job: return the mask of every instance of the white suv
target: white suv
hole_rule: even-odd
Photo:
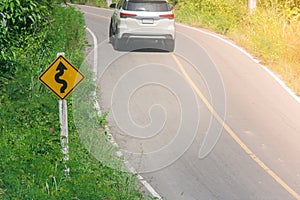
[[[162,44],[164,50],[170,51],[174,50],[175,33],[174,16],[172,10],[172,6],[168,4],[167,0],[119,0],[118,4],[114,3],[109,6],[116,9],[115,10],[111,18],[109,33],[110,41],[113,45],[116,50],[124,49],[131,42],[138,41],[142,41],[144,46],[149,40],[149,44]]]

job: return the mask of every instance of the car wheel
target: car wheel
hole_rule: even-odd
[[[117,39],[117,37],[114,41],[113,45],[115,50],[121,50],[119,51],[124,50],[125,50],[125,41],[122,39]]]
[[[173,52],[175,47],[175,41],[172,39],[168,40],[166,40],[165,43],[165,50],[169,52]]]

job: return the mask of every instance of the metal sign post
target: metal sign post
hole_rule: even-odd
[[[64,155],[63,161],[65,162],[69,160],[69,156],[68,137],[68,122],[67,105],[67,101],[65,100],[58,100],[59,102],[59,111],[60,129],[60,139],[62,150],[62,152]],[[66,166],[65,172],[68,177],[69,175],[70,169]]]
[[[59,102],[59,111],[60,127],[61,131],[60,134],[60,138],[62,149],[63,154],[65,155],[64,158],[65,161],[69,160],[68,149],[68,120],[67,105],[67,101],[65,100],[58,100]]]
[[[59,111],[60,129],[60,139],[62,150],[62,152],[64,155],[63,161],[65,162],[69,160],[69,156],[68,137],[68,120],[67,105],[67,101],[64,99],[60,99],[59,101],[58,99],[59,107]],[[68,168],[70,167],[64,166],[66,167],[65,170],[66,176],[69,176],[70,169]],[[58,52],[57,57],[62,56],[64,56],[64,53],[59,53]]]

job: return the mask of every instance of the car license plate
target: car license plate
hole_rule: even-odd
[[[142,23],[145,24],[153,24],[154,23],[154,19],[142,19]]]

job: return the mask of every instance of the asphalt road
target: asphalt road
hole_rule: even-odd
[[[80,6],[85,15],[86,24],[90,31],[86,33],[89,41],[93,45],[91,32],[96,35],[97,45],[88,49],[89,59],[97,60],[97,84],[100,88],[98,99],[103,110],[109,112],[108,120],[111,131],[128,161],[153,187],[163,197],[172,200],[180,199],[189,200],[211,199],[216,200],[251,199],[256,200],[261,199],[279,200],[300,199],[300,104],[298,99],[294,97],[272,76],[250,56],[234,46],[230,41],[207,31],[188,27],[181,24],[176,24],[177,34],[175,52],[171,53],[149,50],[130,52],[116,52],[108,42],[108,30],[111,11],[92,7]],[[95,58],[93,47],[97,49]]]

